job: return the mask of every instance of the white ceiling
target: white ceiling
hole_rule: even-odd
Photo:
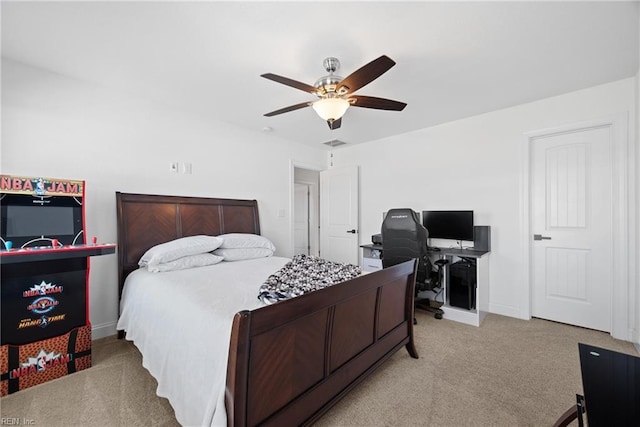
[[[636,75],[639,64],[638,2],[451,2],[204,2],[2,2],[2,57],[91,82],[197,114],[257,131],[269,126],[276,136],[316,146],[335,138],[353,145]],[[311,94],[259,77],[268,71],[310,84],[326,73],[321,62],[327,56],[337,56],[343,65],[337,74],[345,76],[384,53],[398,63],[384,75],[355,93],[403,101],[409,104],[402,113],[351,107],[344,117],[341,128],[332,132],[310,107],[269,118],[263,113],[313,99]]]

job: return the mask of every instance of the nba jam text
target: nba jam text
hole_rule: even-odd
[[[42,348],[39,353],[34,357],[29,357],[27,361],[22,363],[20,367],[13,369],[9,373],[9,378],[14,379],[41,372],[54,367],[71,362],[73,360],[73,356],[69,353],[65,354],[56,354],[53,352],[47,352]]]
[[[81,197],[83,194],[82,182],[78,181],[62,180],[57,180],[46,178],[16,177],[17,176],[0,175],[0,190],[2,193],[23,194],[28,194],[40,196],[50,195],[67,196],[77,196]]]

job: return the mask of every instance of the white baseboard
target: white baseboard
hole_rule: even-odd
[[[95,340],[118,334],[116,330],[117,321],[112,321],[114,322],[109,322],[96,325],[92,325],[92,340]]]
[[[519,309],[515,308],[511,306],[507,306],[493,303],[489,303],[489,313],[491,313],[520,319],[529,320],[529,318],[523,317]]]

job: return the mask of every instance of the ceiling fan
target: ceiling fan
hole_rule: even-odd
[[[329,74],[317,80],[313,86],[285,77],[269,73],[260,76],[315,95],[320,99],[293,105],[264,114],[269,117],[307,107],[312,106],[318,115],[326,121],[332,130],[340,128],[342,117],[350,106],[383,110],[402,111],[407,104],[402,102],[381,98],[359,95],[353,93],[379,77],[395,65],[394,61],[384,54],[378,58],[368,63],[345,78],[333,74],[340,66],[339,59],[332,57],[326,58],[323,62],[323,66]]]

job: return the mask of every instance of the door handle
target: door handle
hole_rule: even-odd
[[[358,232],[354,229],[350,230],[347,230],[347,234],[348,233],[356,234]]]
[[[543,236],[539,234],[534,234],[533,236],[534,240],[551,240],[551,237],[547,236]]]

